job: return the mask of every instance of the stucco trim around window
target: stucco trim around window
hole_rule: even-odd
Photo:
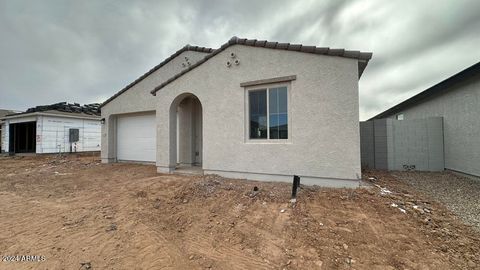
[[[296,80],[296,75],[292,75],[288,76],[276,77],[274,78],[264,79],[252,81],[244,82],[240,83],[240,87],[247,87],[261,85],[268,84],[285,82],[289,82],[295,80]]]
[[[245,106],[244,117],[245,121],[244,126],[244,143],[249,144],[292,144],[292,114],[291,110],[292,84],[290,80],[286,82],[272,83],[268,84],[256,85],[244,87],[244,102]],[[253,91],[267,90],[267,97],[268,95],[268,89],[279,88],[280,87],[286,87],[287,93],[287,109],[288,121],[287,119],[288,127],[287,131],[288,133],[287,139],[270,139],[270,131],[267,132],[267,138],[258,138],[256,139],[250,138],[250,114],[249,93]],[[267,122],[267,129],[270,129],[270,124],[268,119]],[[267,99],[267,108],[269,105]],[[267,115],[270,113],[267,111]]]

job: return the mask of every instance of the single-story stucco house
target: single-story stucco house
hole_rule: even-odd
[[[357,186],[361,177],[360,158],[358,81],[372,56],[372,53],[237,38],[233,37],[217,50],[187,45],[106,101],[102,105],[102,162],[126,161],[155,163],[159,173],[171,173],[189,167],[206,174],[217,174],[226,177],[273,181],[291,181],[293,175],[302,176],[302,183],[329,186]]]
[[[63,102],[50,105],[38,106],[21,113],[8,114],[3,117],[1,142],[2,146],[2,152],[8,152],[9,154],[26,153],[34,153],[38,154],[49,153],[64,153],[75,152],[100,151],[100,138],[101,130],[99,104],[90,104],[81,106],[78,104],[68,104]]]
[[[477,176],[480,176],[480,62],[471,66],[446,79],[410,98],[377,115],[370,119],[370,121],[381,119],[408,120],[417,120],[435,117],[443,118],[443,142],[444,165],[445,169],[456,171]]]

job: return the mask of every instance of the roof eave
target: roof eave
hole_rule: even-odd
[[[159,69],[184,52],[189,51],[193,51],[207,53],[211,53],[215,50],[214,49],[205,47],[195,46],[193,46],[188,44],[183,47],[154,67],[131,83],[126,86],[102,103],[99,108],[101,108],[122,94],[128,90]]]
[[[61,114],[45,112],[23,112],[25,113],[20,113],[7,115],[1,118],[0,119],[0,120],[4,120],[20,118],[24,117],[39,116],[39,115],[44,116],[64,117],[67,118],[87,119],[94,120],[100,120],[102,116],[92,115],[77,115]]]
[[[149,92],[155,97],[156,92],[185,74],[194,69],[229,47],[233,45],[240,45],[273,49],[293,51],[316,54],[320,55],[335,56],[358,59],[359,71],[359,79],[361,76],[369,61],[372,57],[373,53],[369,52],[352,51],[341,49],[333,49],[325,47],[307,46],[299,44],[295,44],[274,42],[270,42],[265,40],[261,40],[241,38],[234,36],[219,48],[215,50],[188,68],[177,74]]]

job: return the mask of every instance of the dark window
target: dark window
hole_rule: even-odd
[[[288,139],[288,114],[287,87],[280,87],[249,91],[249,117],[250,125],[249,127],[250,139]]]
[[[278,88],[273,88],[269,89],[269,117],[270,139],[288,139],[288,124],[287,101],[287,87],[280,87]]]
[[[79,129],[69,129],[69,142],[71,143],[78,142],[79,140]]]
[[[250,123],[250,139],[267,139],[267,105],[266,90],[256,90],[249,92],[249,101]]]

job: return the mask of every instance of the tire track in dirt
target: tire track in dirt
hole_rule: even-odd
[[[75,157],[55,158],[42,156],[22,159],[0,159],[0,204],[4,208],[0,212],[0,251],[10,253],[34,253],[47,256],[47,261],[39,264],[0,264],[0,269],[78,269],[81,262],[90,262],[94,269],[213,269],[361,269],[475,269],[480,263],[476,255],[480,253],[479,238],[438,205],[428,216],[433,221],[428,225],[421,223],[426,214],[417,218],[413,212],[402,213],[390,206],[392,199],[379,195],[376,190],[349,190],[302,187],[298,194],[297,206],[292,209],[288,202],[291,188],[289,184],[260,182],[226,179],[216,176],[185,176],[156,174],[155,166],[124,164],[100,164],[90,158]],[[382,185],[398,184],[393,180]]]
[[[216,243],[215,247],[212,246],[212,238],[204,236],[201,234],[194,238],[190,237],[185,239],[183,246],[192,254],[200,254],[205,257],[211,258],[211,259],[229,269],[275,269],[275,267],[258,258],[258,256],[246,254],[245,250],[230,245],[226,245],[222,243]]]

